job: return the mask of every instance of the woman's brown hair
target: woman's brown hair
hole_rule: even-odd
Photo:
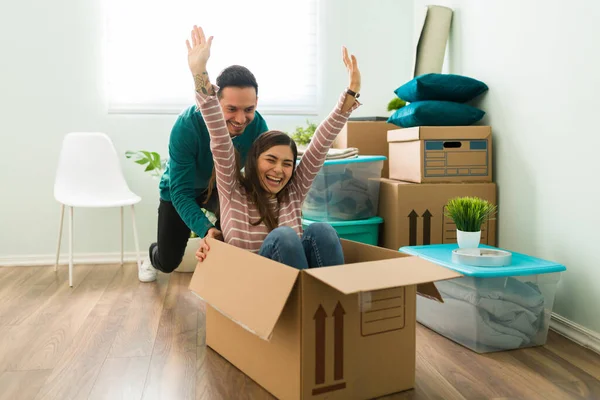
[[[283,132],[279,131],[268,131],[257,138],[249,149],[244,168],[244,174],[240,170],[240,160],[239,153],[235,150],[235,155],[237,170],[237,178],[248,195],[259,211],[260,218],[256,221],[250,221],[251,225],[256,226],[264,222],[270,231],[278,227],[278,219],[269,204],[268,192],[262,187],[258,171],[258,159],[261,154],[275,146],[283,145],[291,147],[294,163],[290,180],[276,196],[279,203],[288,197],[289,182],[294,175],[296,165],[295,161],[297,157],[297,148],[295,143],[290,136]],[[208,200],[212,194],[216,181],[216,176],[214,168],[210,179],[206,200]]]

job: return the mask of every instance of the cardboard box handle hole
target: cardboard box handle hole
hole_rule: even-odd
[[[446,148],[460,148],[462,145],[462,143],[457,141],[451,141],[447,142],[444,142],[443,147]]]

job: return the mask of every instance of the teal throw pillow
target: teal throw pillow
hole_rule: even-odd
[[[388,118],[387,122],[405,128],[417,126],[464,126],[471,125],[482,119],[486,112],[466,104],[444,101],[419,101],[407,105],[397,110]]]
[[[467,102],[473,99],[488,90],[488,86],[484,83],[480,81],[466,76],[451,74],[446,74],[431,73],[421,75],[404,84],[393,92],[400,98],[408,102],[412,102],[430,100],[435,100],[450,101],[462,103]]]

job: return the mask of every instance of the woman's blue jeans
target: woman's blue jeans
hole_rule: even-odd
[[[345,264],[339,236],[331,225],[324,223],[313,223],[304,230],[302,238],[291,228],[286,226],[279,227],[270,232],[265,239],[259,251],[260,255],[289,266],[299,269],[312,268]]]

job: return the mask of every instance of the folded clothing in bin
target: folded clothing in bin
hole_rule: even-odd
[[[465,277],[436,284],[444,299],[447,309],[452,309],[452,312],[437,313],[434,308],[424,308],[419,310],[420,316],[427,319],[427,325],[434,330],[441,330],[450,334],[459,341],[470,341],[475,340],[477,346],[485,346],[500,350],[511,349],[525,346],[531,342],[535,341],[535,337],[544,326],[544,297],[537,286],[531,282],[522,282],[512,277],[491,279]],[[436,314],[428,316],[420,313],[429,313]],[[470,321],[475,318],[475,327]],[[474,331],[478,332],[475,336]]]
[[[308,219],[315,220],[339,219],[344,220],[369,218],[374,216],[376,208],[371,200],[368,186],[364,181],[354,178],[351,171],[347,170],[340,174],[330,175],[325,179],[315,179],[303,206],[303,213]]]
[[[338,149],[329,149],[325,160],[346,159],[354,158],[358,157],[359,149],[353,147],[352,148]],[[304,155],[305,149],[297,149],[297,158],[300,159]]]

